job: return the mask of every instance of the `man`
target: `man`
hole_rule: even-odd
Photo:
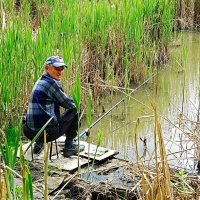
[[[78,116],[76,107],[73,100],[68,96],[64,92],[61,85],[60,81],[62,77],[64,68],[67,67],[62,58],[58,56],[53,56],[48,58],[45,62],[44,67],[44,71],[43,75],[39,78],[34,87],[31,95],[27,113],[26,116],[26,122],[23,127],[24,134],[31,140],[33,139],[38,132],[49,119],[53,116],[53,118],[50,122],[45,129],[47,133],[47,142],[51,142],[59,137],[64,134],[66,135],[65,145],[63,151],[63,155],[66,157],[76,154],[78,151],[78,147],[73,141],[77,134],[78,128]],[[43,132],[37,140],[34,146],[33,153],[39,153],[43,148],[44,144],[44,137]],[[60,107],[66,108],[64,114],[60,115]],[[84,150],[84,146],[80,145],[79,151]]]

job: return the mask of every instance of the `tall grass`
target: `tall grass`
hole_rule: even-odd
[[[4,196],[6,193],[6,199],[16,199],[16,187],[14,183],[14,175],[17,175],[16,174],[22,179],[23,183],[23,198],[24,200],[29,199],[33,199],[33,193],[32,176],[31,176],[29,167],[26,161],[25,160],[25,156],[24,156],[33,143],[34,143],[41,134],[52,119],[54,117],[51,117],[44,125],[34,138],[30,143],[30,144],[24,151],[22,148],[22,141],[20,144],[20,163],[22,174],[22,176],[16,173],[14,170],[16,163],[16,158],[19,145],[20,137],[20,130],[21,124],[15,127],[11,127],[7,128],[6,133],[6,135],[0,128],[0,133],[4,136],[4,140],[0,145],[0,155],[2,155],[3,160],[2,167],[0,164],[0,180],[1,178],[1,173],[3,173],[4,177],[3,179],[3,183],[4,184],[0,183],[0,190],[4,192],[0,193],[0,196]],[[44,195],[47,199],[47,175],[48,157],[49,145],[47,149],[46,144],[45,146],[45,150],[46,150],[44,158],[45,167],[44,170],[46,176],[45,177],[45,184],[46,182],[45,188]],[[5,170],[2,172],[1,169],[1,168]],[[45,137],[45,144],[46,142],[46,135]]]
[[[79,73],[78,73],[75,80],[75,84],[72,86],[71,90],[71,94],[73,99],[76,106],[76,107],[78,114],[78,128],[77,132],[78,140],[78,150],[79,148],[78,153],[78,170],[80,173],[80,153],[79,155],[80,151],[80,142],[79,133],[80,123],[79,118],[80,120],[81,104],[81,84],[80,77]]]
[[[29,3],[29,1],[24,1],[17,12],[10,1],[1,3],[1,9],[5,14],[6,22],[5,29],[0,30],[0,41],[1,45],[0,54],[1,82],[0,87],[1,95],[0,100],[1,122],[10,120],[15,124],[17,118],[21,117],[25,111],[30,92],[35,82],[42,72],[42,66],[46,58],[53,54],[61,54],[69,64],[69,68],[66,74],[64,82],[68,79],[72,82],[75,76],[77,65],[81,66],[80,70],[82,83],[88,83],[92,85],[92,89],[95,99],[99,94],[98,83],[107,82],[111,79],[112,84],[128,86],[131,80],[139,81],[144,78],[153,67],[155,63],[163,62],[166,59],[167,45],[170,39],[170,35],[173,25],[174,2],[166,0],[138,1],[134,0],[120,1],[116,0],[110,1],[63,1],[58,3],[57,1],[34,1],[34,5]],[[34,20],[37,21],[37,27],[33,27],[33,13],[35,13]],[[1,20],[4,16],[1,12]],[[66,86],[67,91],[70,86]]]

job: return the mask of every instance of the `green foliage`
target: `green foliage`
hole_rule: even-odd
[[[183,169],[182,169],[178,171],[179,172],[175,174],[177,175],[175,176],[185,178],[187,175],[186,171]]]
[[[22,197],[23,193],[23,187],[19,186],[15,188],[17,189],[15,191],[16,195],[16,199],[18,200],[21,200],[23,196]]]
[[[97,149],[101,144],[103,136],[102,132],[100,132],[98,133],[97,144]]]
[[[92,119],[92,93],[90,89],[89,90],[88,94],[87,109],[87,126],[90,127]]]
[[[28,169],[27,175],[26,178],[27,188],[27,192],[28,196],[27,194],[28,199],[34,200],[33,199],[33,189],[32,178],[29,167]]]
[[[75,80],[75,84],[71,87],[71,95],[75,103],[78,113],[80,113],[80,111],[81,107],[80,109],[81,101],[81,85],[80,78],[80,74],[78,73]]]
[[[186,170],[181,169],[181,170],[174,174],[175,178],[173,180],[173,185],[175,189],[175,190],[178,194],[182,194],[187,195],[185,194],[190,194],[194,193],[194,189],[190,186],[190,179],[188,179],[188,174],[184,171]]]
[[[98,149],[100,146],[102,142],[103,135],[102,132],[99,132],[98,134],[96,147],[94,156],[92,164],[92,168],[94,168],[95,156],[96,158],[97,154]],[[91,175],[92,171],[90,171],[88,175],[88,179]],[[89,171],[89,168],[88,169]]]
[[[5,135],[4,142],[2,143],[0,143],[0,150],[3,160],[3,161],[5,164],[6,165],[12,169],[14,169],[15,166],[17,153],[18,149],[20,134],[20,124],[19,126],[15,126],[7,127],[5,131]],[[8,179],[9,183],[10,184],[6,187],[10,187],[9,190],[9,192],[10,190],[15,197],[15,189],[14,178],[13,174],[9,171],[8,170],[6,175]]]
[[[22,143],[21,142],[20,149],[20,162],[23,180],[23,199],[28,199],[33,200],[33,191],[32,178],[29,167],[25,159],[24,154],[22,147]]]
[[[100,73],[105,72],[109,73],[104,75],[109,79],[104,82],[111,80],[116,79],[114,83],[118,84],[118,78],[122,79],[121,82],[127,86],[134,75],[136,78],[145,65],[147,70],[157,59],[158,51],[166,46],[169,42],[173,25],[174,5],[176,1],[161,0],[132,0],[120,1],[116,0],[106,1],[92,1],[88,0],[82,1],[54,1],[46,0],[41,3],[41,1],[35,1],[34,5],[28,1],[23,1],[18,11],[13,7],[13,1],[7,1],[3,0],[0,5],[2,10],[1,15],[1,19],[5,18],[5,29],[0,30],[0,61],[0,73],[1,77],[0,86],[0,118],[6,121],[10,120],[14,124],[19,123],[16,119],[21,117],[30,94],[33,85],[43,71],[42,67],[45,59],[53,54],[61,54],[69,65],[69,71],[65,78],[74,77],[74,62],[80,66],[84,63],[88,66],[93,63],[94,70],[98,69]],[[77,92],[76,96],[76,102],[79,108],[80,97]],[[12,110],[14,108],[16,117],[14,120]],[[90,52],[98,57],[90,56]],[[113,72],[107,69],[113,67]],[[77,91],[81,88],[76,88]]]

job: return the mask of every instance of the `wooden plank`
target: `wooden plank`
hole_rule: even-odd
[[[87,158],[89,157],[91,159],[95,159],[97,161],[101,161],[107,158],[109,158],[119,153],[115,150],[107,149],[109,148],[99,147],[97,150],[97,152],[96,156],[94,156],[95,154],[96,148],[97,148],[96,145],[92,144],[88,144],[88,143],[84,141],[80,141],[80,144],[83,144],[85,146],[85,150],[82,152],[80,152],[80,156],[86,157]],[[65,136],[62,136],[60,137],[56,140],[58,144],[62,144],[64,143],[66,138]],[[89,154],[87,153],[89,152]],[[88,150],[89,148],[89,151]]]
[[[68,158],[64,157],[62,156],[63,155],[59,156],[59,158],[53,159],[49,161],[49,165],[52,166],[56,167],[60,169],[70,171],[74,170],[78,168],[78,156],[72,156]],[[88,159],[87,158],[83,158],[81,157],[80,156],[79,161],[80,166],[82,166],[88,163]],[[91,162],[90,160],[89,162]]]
[[[86,142],[82,141],[79,143],[85,146],[85,150],[82,152],[80,152],[80,156],[79,160],[80,162],[80,166],[82,166],[88,163],[88,159],[91,163],[91,159],[95,159],[97,161],[101,161],[105,159],[109,158],[117,154],[118,154],[118,152],[114,150],[109,149],[102,147],[97,148],[97,146],[93,144],[90,144]],[[55,145],[53,142],[53,149],[52,153],[51,160],[49,160],[49,165],[52,166],[57,167],[57,168],[69,171],[74,170],[78,168],[78,157],[77,155],[69,157],[69,158],[64,157],[60,152],[61,152],[61,148],[60,144],[64,141],[65,141],[65,137],[61,137],[63,138],[58,139],[57,144],[58,142],[58,153],[59,151],[58,157],[57,157],[55,149]],[[33,154],[33,160],[36,162],[43,163],[44,157],[44,151],[42,151],[39,155],[35,154]],[[32,161],[32,156],[31,149],[30,147],[25,156],[25,160]],[[23,148],[24,152],[26,150],[30,143],[31,142],[24,144],[22,148]],[[18,150],[17,156],[20,157],[20,150]]]
[[[85,150],[82,152],[80,152],[80,154],[81,156],[89,158],[94,159],[97,161],[101,161],[105,159],[109,158],[119,153],[119,152],[115,151],[117,150],[112,150],[107,148],[101,147],[97,148],[97,146],[93,144],[88,143],[83,141],[80,141],[80,144],[83,144],[85,146]],[[95,154],[96,152],[96,156]]]
[[[57,168],[65,170],[70,171],[74,170],[78,168],[78,156],[72,156],[68,158],[64,157],[60,152],[58,155],[58,159],[57,156],[54,152],[51,158],[51,160],[49,160],[49,166],[57,167]],[[37,155],[38,154],[33,154],[34,161],[39,163],[43,163],[44,157],[44,151],[41,152],[41,153]],[[26,152],[25,159],[28,161],[32,161],[31,148]],[[82,166],[88,163],[88,160],[89,159],[80,157],[80,166]],[[25,151],[28,146],[29,146],[30,142],[28,143],[23,145],[23,150]],[[18,150],[17,157],[20,157],[20,150]],[[89,162],[91,162],[90,160]],[[59,149],[59,146],[58,147]]]

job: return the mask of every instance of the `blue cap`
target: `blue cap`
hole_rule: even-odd
[[[63,66],[67,67],[67,66],[64,62],[64,61],[61,57],[57,56],[52,56],[48,58],[47,59],[44,64],[46,66],[47,65],[51,65],[55,67],[59,67]]]

